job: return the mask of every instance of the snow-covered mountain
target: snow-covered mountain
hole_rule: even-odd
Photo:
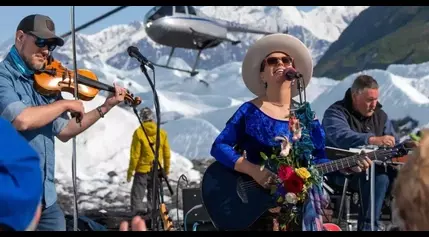
[[[402,65],[391,65],[386,69],[387,71],[399,76],[411,78],[408,81],[410,82],[412,86],[418,90],[423,94],[429,97],[429,62],[420,64]]]
[[[309,12],[299,11],[295,6],[209,6],[199,8],[205,15],[224,20],[228,20],[272,31],[282,31],[287,28],[291,34],[301,39],[312,51],[314,61],[317,62],[332,42],[336,40],[349,23],[363,10],[367,8],[366,6],[321,6]],[[77,56],[79,60],[84,59],[94,60],[98,59],[118,69],[129,70],[138,68],[139,64],[129,58],[126,52],[126,48],[131,45],[136,45],[149,60],[158,61],[161,56],[168,55],[170,48],[157,44],[148,38],[144,30],[143,22],[137,21],[129,24],[111,26],[95,34],[87,35],[77,33],[76,42]],[[243,42],[235,46],[225,43],[215,48],[204,50],[198,68],[211,69],[232,62],[242,60],[248,46],[262,36],[257,34],[229,33],[230,38],[239,39]],[[63,62],[71,61],[71,37],[68,37],[63,47],[55,51],[54,56]],[[196,51],[190,50],[176,49],[174,56],[182,58],[189,66],[195,62]],[[13,40],[7,40],[1,48],[0,58],[4,57],[7,51]]]

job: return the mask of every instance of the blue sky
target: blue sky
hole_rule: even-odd
[[[2,6],[0,9],[0,43],[14,36],[17,25],[22,18],[28,15],[37,13],[50,16],[54,21],[56,25],[56,29],[58,36],[71,30],[71,21],[70,17],[71,7],[67,6]],[[80,32],[90,34],[95,33],[109,26],[117,24],[126,24],[135,21],[141,21],[148,10],[149,10],[154,6],[132,6],[122,10],[99,22]],[[117,7],[115,6],[75,6],[75,26],[77,27]],[[298,6],[300,10],[308,11],[314,9],[316,6]]]

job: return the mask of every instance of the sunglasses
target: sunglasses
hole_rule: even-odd
[[[33,34],[29,33],[27,33],[35,38],[35,42],[34,42],[37,47],[42,48],[46,47],[47,46],[49,51],[53,51],[57,46],[57,44],[53,41],[49,39],[42,39],[38,37]]]
[[[271,66],[277,64],[279,60],[281,60],[283,64],[288,65],[288,64],[292,64],[292,58],[288,56],[283,56],[285,57],[272,57],[266,58],[266,63]]]

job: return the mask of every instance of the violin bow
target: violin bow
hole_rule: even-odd
[[[77,193],[77,189],[76,180],[77,176],[76,171],[76,160],[77,155],[76,142],[76,136],[73,137],[72,156],[72,177],[74,197],[73,220],[73,229],[74,231],[78,231],[78,212]],[[78,100],[78,85],[77,74],[78,76],[77,68],[76,53],[75,30],[75,6],[71,6],[71,25],[72,47],[73,60],[74,80],[74,96],[75,100]],[[76,122],[79,122],[78,117],[76,117]]]

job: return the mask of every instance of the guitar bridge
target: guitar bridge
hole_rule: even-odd
[[[236,188],[237,194],[241,200],[242,202],[247,204],[249,202],[248,199],[244,185],[244,181],[242,177],[238,177],[240,178],[237,178],[237,186]]]

